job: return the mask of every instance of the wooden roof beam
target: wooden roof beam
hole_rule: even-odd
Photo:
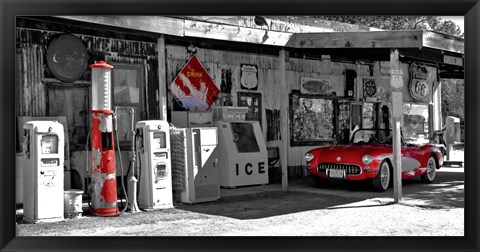
[[[306,49],[315,48],[416,48],[420,49],[425,47],[457,53],[464,54],[464,40],[455,37],[433,32],[426,32],[419,30],[413,31],[381,31],[359,32],[325,33],[307,33],[303,34],[297,33],[292,36],[286,46],[299,49],[302,48]]]
[[[427,47],[457,53],[464,54],[464,43],[463,39],[432,32],[424,32],[420,30],[412,31],[384,31],[350,32],[306,33],[296,33],[273,31],[263,27],[251,28],[239,25],[229,25],[204,21],[192,20],[159,16],[56,16],[65,19],[144,31],[168,35],[193,37],[258,44],[286,47],[297,49],[330,48],[417,48]]]
[[[287,44],[287,46],[297,48],[422,48],[422,31],[372,31],[370,32],[353,32],[331,33],[317,33],[295,34]]]
[[[131,29],[156,33],[177,36],[184,36],[184,20],[180,19],[166,17],[160,16],[54,16],[60,18],[77,21],[101,25],[104,25],[122,28]]]
[[[423,45],[426,47],[432,48],[445,51],[453,52],[461,54],[464,54],[464,40],[456,37],[444,34],[432,32],[423,32]]]
[[[228,41],[251,43],[268,45],[283,46],[287,43],[293,33],[270,31],[265,28],[259,27],[258,29],[239,26],[229,25],[207,22],[174,18],[161,16],[55,16],[61,18],[77,21],[122,28],[138,30],[173,36],[185,37],[194,37],[214,39]]]

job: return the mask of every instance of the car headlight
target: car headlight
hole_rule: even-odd
[[[372,163],[372,159],[370,155],[366,154],[362,157],[362,162],[366,165],[368,165]]]
[[[311,162],[309,161],[313,160],[314,157],[312,153],[309,152],[305,154],[305,158],[307,162]]]

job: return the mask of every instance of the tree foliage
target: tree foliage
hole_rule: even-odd
[[[372,27],[385,30],[425,30],[438,32],[463,38],[464,36],[459,26],[449,20],[443,20],[437,16],[315,16],[318,18],[326,20],[335,21],[357,25]]]
[[[442,104],[442,116],[445,123],[445,117],[450,116],[458,117],[462,122],[464,119],[464,110],[465,106],[464,99],[464,80],[455,79],[443,79],[441,84],[442,84],[441,90]]]

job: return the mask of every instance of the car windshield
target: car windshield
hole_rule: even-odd
[[[351,142],[352,143],[368,143],[387,144],[391,145],[392,143],[392,134],[390,130],[378,129],[360,129],[356,131],[355,131],[352,137]]]

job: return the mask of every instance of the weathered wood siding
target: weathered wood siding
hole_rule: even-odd
[[[364,77],[370,76],[369,66],[363,65],[359,65],[348,63],[332,62],[328,60],[318,60],[304,59],[290,58],[286,65],[287,69],[287,82],[290,86],[290,90],[300,90],[300,81],[302,77],[306,77],[324,79],[328,79],[331,81],[333,90],[339,96],[343,96],[345,88],[345,70],[350,69],[355,70],[357,73],[356,95],[363,93],[362,85],[358,85]],[[304,165],[304,154],[315,146],[304,146],[300,147],[289,147],[288,166],[300,166]]]
[[[16,61],[16,85],[16,116],[68,116],[69,139],[79,139],[80,144],[84,144],[86,131],[79,128],[88,126],[86,112],[89,108],[89,92],[91,80],[91,72],[89,67],[77,82],[69,83],[64,83],[53,76],[48,69],[46,62],[46,53],[48,45],[53,38],[64,33],[59,31],[40,30],[17,28],[16,33],[17,48]],[[143,119],[159,119],[158,75],[157,48],[155,43],[98,37],[84,34],[73,34],[83,41],[89,56],[89,64],[96,60],[105,58],[108,63],[116,63],[137,64],[142,65],[146,89],[142,90],[145,94]],[[74,147],[76,143],[69,145]]]
[[[219,88],[226,83],[231,83],[232,105],[237,106],[237,92],[253,92],[262,94],[262,115],[261,122],[264,136],[266,140],[267,119],[265,110],[279,109],[282,102],[289,102],[278,97],[283,97],[285,90],[279,88],[280,79],[279,64],[278,56],[240,52],[216,50],[199,48],[196,55]],[[63,107],[72,113],[80,113],[69,102],[65,103],[60,99],[47,99],[48,92],[45,80],[54,78],[49,72],[45,62],[45,54],[48,42],[55,36],[62,33],[58,31],[45,31],[17,28],[17,111],[17,116],[48,116],[50,112],[61,113],[56,109],[48,109],[53,106]],[[108,62],[139,64],[144,67],[145,93],[145,109],[148,115],[145,119],[159,119],[158,60],[157,43],[152,43],[109,38],[105,38],[82,34],[74,34],[82,40],[87,48],[91,61],[104,55]],[[390,85],[389,74],[387,66],[389,62],[359,63],[348,63],[332,62],[328,60],[294,58],[289,57],[286,63],[286,81],[289,85],[288,94],[293,90],[300,90],[300,81],[302,77],[329,79],[332,84],[333,90],[339,96],[343,96],[345,87],[345,69],[354,69],[357,73],[355,99],[363,98],[363,78],[376,78],[379,87],[383,87],[385,91],[385,98],[389,100]],[[168,86],[186,63],[190,56],[185,47],[171,44],[166,44],[166,76],[159,76],[166,79]],[[242,90],[240,84],[241,64],[249,64],[256,65],[258,69],[258,90],[254,91]],[[288,166],[303,166],[303,154],[313,147],[289,147],[288,156]],[[430,77],[428,83],[432,85],[436,82],[436,68],[428,67]],[[408,64],[402,64],[405,86],[408,86],[409,77]],[[74,120],[69,120],[69,126],[73,130],[75,126],[79,126],[81,117],[76,116]],[[91,80],[90,71],[89,70],[79,79],[85,83]],[[267,146],[280,146],[280,140],[267,141]],[[168,94],[168,111],[172,110],[174,102]],[[412,101],[407,88],[404,92],[404,101]],[[49,116],[59,116],[64,114],[52,114]],[[279,113],[289,113],[287,110]],[[48,104],[53,102],[62,104]]]
[[[262,97],[262,124],[264,139],[268,139],[266,133],[267,120],[265,110],[279,109],[282,102],[289,102],[282,99],[284,90],[279,89],[279,62],[277,56],[206,49],[199,48],[196,55],[219,88],[221,88],[222,83],[232,83],[231,93],[233,106],[237,106],[237,92],[241,91],[261,93]],[[286,65],[286,80],[289,86],[288,94],[293,90],[300,90],[300,81],[302,77],[329,79],[332,84],[333,90],[339,96],[343,96],[346,82],[345,69],[355,70],[357,74],[355,89],[355,96],[357,100],[363,98],[363,78],[372,78],[377,80],[377,88],[381,88],[385,91],[381,105],[385,105],[390,98],[390,85],[389,62],[357,63],[351,63],[333,62],[329,60],[288,58]],[[184,46],[166,45],[167,68],[166,72],[167,86],[171,83],[191,56]],[[252,64],[258,67],[258,90],[254,91],[242,90],[240,82],[240,64]],[[288,147],[288,166],[300,166],[304,164],[303,156],[313,146],[295,147]],[[436,80],[436,68],[427,67],[430,77],[427,82],[431,86]],[[409,76],[408,69],[409,64],[401,64],[404,72],[404,86],[408,87]],[[405,87],[403,98],[405,102],[411,102],[412,98]],[[267,141],[267,146],[277,146],[281,144],[280,140]],[[174,101],[169,94],[168,101],[168,111],[172,110]],[[227,75],[224,71],[229,71],[232,73]],[[290,113],[284,110],[279,113]]]
[[[231,91],[232,97],[232,102],[233,106],[237,106],[237,100],[236,93],[240,91],[245,92],[251,92],[262,94],[263,109],[278,109],[280,102],[276,97],[278,97],[279,88],[275,88],[278,84],[278,61],[277,57],[254,54],[248,54],[236,52],[229,52],[214,50],[199,49],[196,55],[206,70],[219,88],[221,88],[221,83],[232,83]],[[171,83],[188,60],[190,56],[185,47],[171,45],[167,45],[167,85]],[[254,91],[243,90],[240,86],[240,72],[241,64],[252,64],[257,66],[258,70],[258,90]],[[262,111],[262,125],[266,125],[265,111]],[[173,106],[173,99],[169,96],[168,103],[170,110]],[[228,71],[232,74],[225,74],[225,71]],[[230,78],[228,81],[224,78]],[[266,137],[266,131],[263,136]]]
[[[16,83],[16,106],[16,116],[46,116],[47,109],[46,92],[46,88],[42,80],[44,75],[44,71],[43,67],[44,63],[44,55],[45,51],[43,47],[33,44],[24,44],[21,48],[17,48],[16,59]]]
[[[250,54],[239,52],[228,52],[216,50],[202,49],[200,47],[196,55],[219,88],[221,83],[232,82],[232,87],[231,92],[233,105],[237,106],[237,100],[236,93],[240,91],[261,93],[262,97],[262,126],[264,139],[267,139],[266,132],[267,120],[265,110],[279,109],[282,102],[289,102],[278,98],[285,92],[279,87],[280,83],[279,76],[279,62],[277,56],[254,54]],[[308,77],[327,78],[331,80],[335,91],[339,94],[343,94],[345,86],[344,82],[345,78],[344,73],[345,68],[355,68],[355,64],[345,64],[326,61],[290,58],[286,65],[287,81],[289,87],[288,94],[293,90],[300,90],[300,81],[301,77]],[[167,45],[167,84],[169,85],[186,63],[190,56],[185,47],[172,45]],[[256,65],[258,69],[258,90],[254,91],[250,91],[242,90],[240,82],[241,64],[249,64]],[[303,165],[303,156],[306,151],[313,147],[289,147],[288,166],[299,166]],[[280,140],[267,141],[267,146],[280,146]],[[173,106],[173,99],[169,95],[168,104],[171,110]],[[231,71],[231,75],[221,74],[226,70]],[[290,113],[287,111],[280,111],[280,113]],[[225,80],[228,76],[231,80]]]

